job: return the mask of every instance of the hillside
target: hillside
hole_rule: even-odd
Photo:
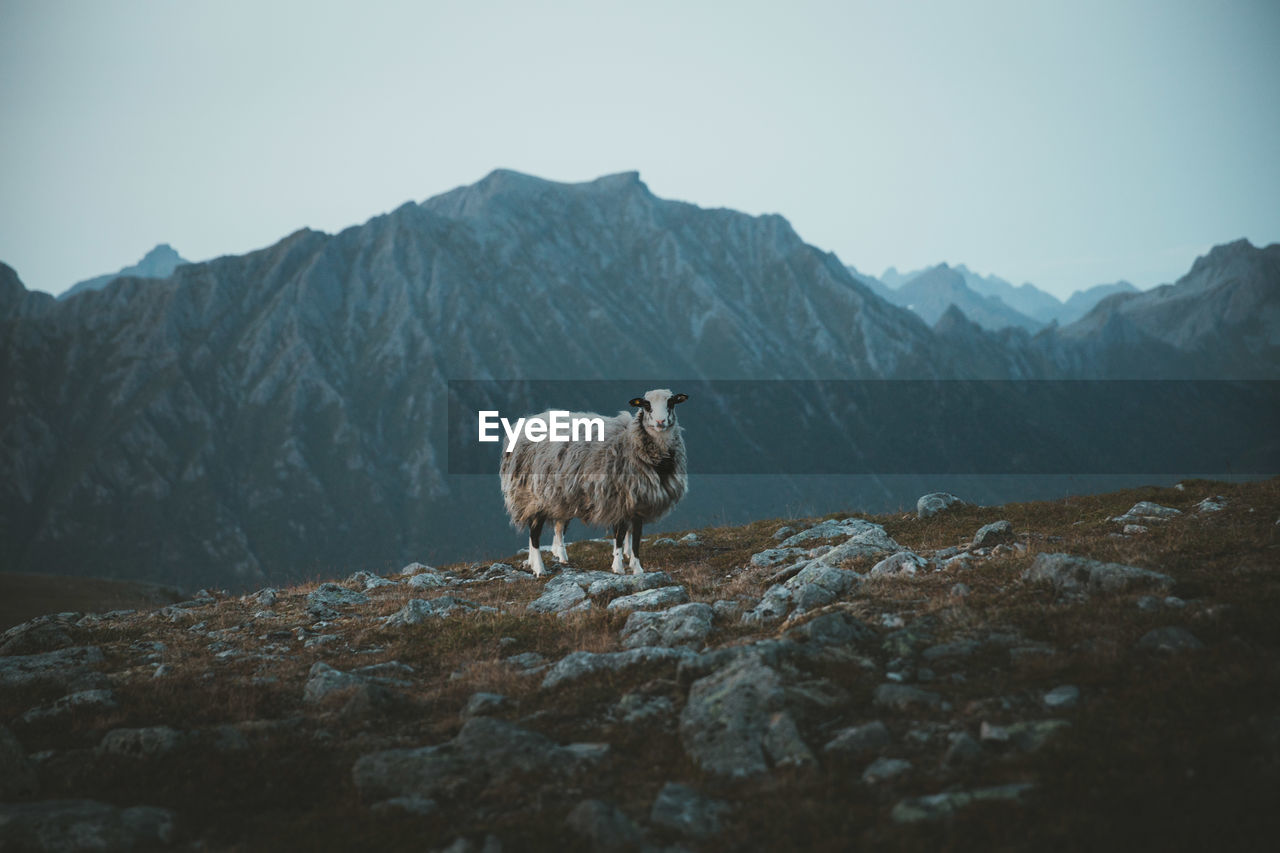
[[[606,545],[571,543],[570,563],[542,581],[518,569],[518,554],[490,563],[408,567],[385,578],[367,574],[236,597],[216,590],[162,609],[42,618],[5,633],[0,649],[0,847],[53,850],[74,828],[78,842],[198,849],[658,850],[1031,849],[1263,849],[1280,826],[1271,800],[1280,782],[1280,629],[1280,479],[1244,484],[1201,482],[991,508],[924,500],[922,513],[778,520],[700,530],[649,543],[644,576],[608,576]]]

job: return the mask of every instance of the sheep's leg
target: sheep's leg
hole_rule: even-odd
[[[566,546],[564,540],[564,535],[570,520],[567,519],[563,520],[556,520],[554,524],[554,535],[552,549],[552,553],[555,559],[563,563],[568,563],[568,558]]]
[[[629,529],[626,521],[615,525],[614,534],[614,542],[612,571],[617,574],[624,574],[623,561],[623,552],[624,540],[629,538]]]
[[[628,546],[630,567],[633,574],[642,574],[644,570],[639,559],[643,524],[640,519],[636,518],[631,521],[628,537]]]
[[[528,564],[537,578],[546,573],[540,551],[540,538],[545,519],[538,517],[529,526],[529,551]]]

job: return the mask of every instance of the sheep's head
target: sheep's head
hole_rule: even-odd
[[[629,404],[640,409],[638,414],[644,427],[653,432],[662,432],[672,429],[676,423],[675,406],[687,400],[687,394],[673,394],[668,388],[648,391],[644,396],[632,399]]]

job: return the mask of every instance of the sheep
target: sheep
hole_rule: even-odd
[[[500,471],[504,503],[513,527],[530,531],[528,564],[538,578],[546,572],[538,545],[543,527],[547,520],[554,522],[553,556],[563,562],[569,561],[563,536],[571,519],[612,530],[614,541],[612,571],[622,575],[624,556],[634,574],[644,573],[639,554],[643,525],[665,516],[687,491],[686,451],[674,407],[689,397],[658,388],[628,402],[638,410],[634,416],[627,410],[604,420],[603,441],[531,442],[522,432],[508,453],[503,454]],[[592,413],[570,413],[569,418],[602,418]],[[550,411],[534,416],[548,422]]]

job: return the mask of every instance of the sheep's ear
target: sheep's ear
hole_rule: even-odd
[[[644,402],[642,398],[638,397],[630,400],[629,405],[633,407],[642,407]]]
[[[688,400],[688,395],[681,393],[673,396],[670,401],[671,405],[682,403]]]

